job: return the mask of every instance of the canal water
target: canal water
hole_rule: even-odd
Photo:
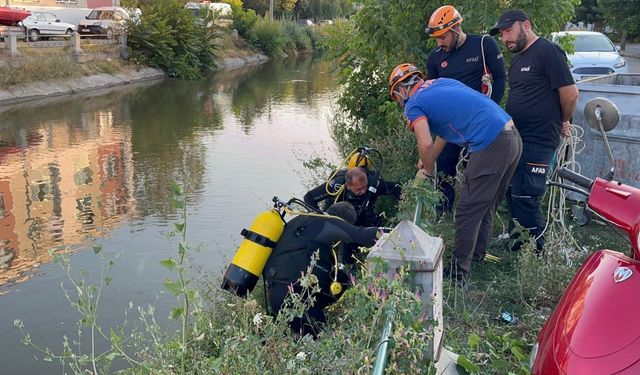
[[[328,119],[334,108],[337,86],[329,64],[306,59],[278,62],[217,73],[205,80],[189,82],[170,80],[81,95],[0,111],[0,361],[2,374],[60,373],[60,365],[33,359],[43,355],[21,343],[21,335],[13,325],[14,319],[21,319],[35,344],[61,351],[63,335],[76,337],[78,314],[69,306],[61,285],[70,286],[60,265],[52,262],[51,251],[71,250],[73,271],[97,275],[103,262],[91,249],[101,245],[103,257],[114,262],[109,274],[113,281],[102,291],[98,323],[107,327],[121,324],[129,301],[137,307],[155,303],[162,321],[174,301],[163,293],[162,281],[171,275],[158,261],[176,255],[177,241],[168,237],[180,214],[170,205],[172,183],[182,185],[188,196],[187,238],[192,247],[191,262],[205,271],[221,274],[240,241],[240,231],[250,225],[256,215],[270,206],[272,197],[302,197],[311,178],[301,162],[317,155],[335,161],[336,150],[329,133]]]

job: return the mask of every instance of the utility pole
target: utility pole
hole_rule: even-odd
[[[271,20],[273,20],[273,14],[274,0],[270,0],[269,5],[269,15]]]

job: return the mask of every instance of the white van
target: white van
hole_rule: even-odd
[[[124,27],[127,20],[132,19],[136,19],[140,17],[141,11],[138,9],[129,10],[121,7],[100,7],[92,10],[78,25],[78,33],[82,34],[101,35],[108,35],[120,32]]]
[[[188,2],[185,6],[185,8],[192,10],[196,16],[203,16],[205,11],[215,12],[219,18],[229,18],[232,14],[232,9],[230,4],[222,3],[211,3],[205,2],[201,3],[193,2]]]

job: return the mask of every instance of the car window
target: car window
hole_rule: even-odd
[[[46,19],[44,14],[42,13],[35,13],[35,17],[37,21],[46,22]]]
[[[101,11],[99,15],[99,19],[106,20],[110,19],[114,19],[114,15],[112,11]]]
[[[49,22],[55,22],[57,19],[58,18],[54,15],[50,13],[44,13],[45,17],[45,19]]]
[[[605,35],[576,35],[575,46],[575,52],[611,52],[616,50],[615,47]]]

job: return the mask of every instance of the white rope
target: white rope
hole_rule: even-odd
[[[536,240],[548,231],[550,237],[558,240],[558,243],[563,244],[567,238],[567,228],[565,215],[566,211],[566,191],[559,187],[552,185],[547,190],[549,197],[547,211],[547,218],[544,229],[540,235],[535,238]],[[576,157],[586,148],[583,142],[584,130],[580,127],[571,123],[570,128],[570,135],[562,140],[561,144],[556,151],[556,164],[549,174],[549,181],[559,182],[559,178],[556,172],[557,168],[564,168],[579,173],[581,172],[581,165],[576,161]],[[572,262],[569,256],[570,248],[564,247],[560,251],[565,258],[567,265],[571,265]],[[578,249],[578,245],[570,237],[573,246]]]
[[[487,91],[485,94],[486,96],[491,97],[492,93],[492,78],[488,71],[487,72],[487,67],[485,57],[484,47],[483,44],[484,40],[487,35],[483,35],[481,39],[481,50],[483,65],[483,74],[481,78],[482,84],[483,84],[487,87]]]

